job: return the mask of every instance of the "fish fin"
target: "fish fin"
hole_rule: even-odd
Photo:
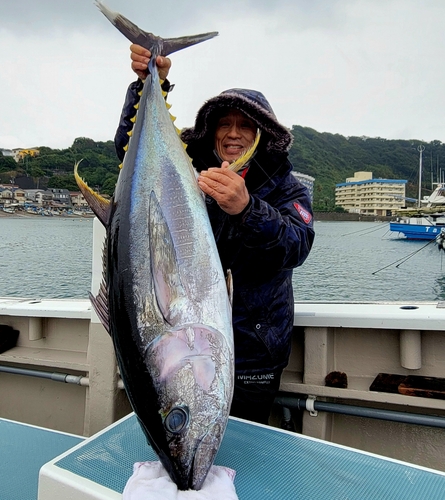
[[[95,3],[98,8],[113,25],[125,36],[133,43],[140,45],[146,48],[156,55],[166,56],[172,53],[196,44],[210,39],[218,35],[217,31],[196,35],[164,39],[141,29],[129,20],[120,14],[111,10],[103,4],[100,0],[96,0]]]
[[[102,258],[102,280],[100,284],[98,294],[94,297],[90,292],[89,297],[95,311],[106,331],[111,335],[110,328],[108,300],[107,266],[107,249],[108,245],[106,237],[103,245]]]
[[[232,274],[230,269],[227,270],[226,283],[228,292],[229,300],[232,307],[233,305],[233,279]]]
[[[88,203],[90,207],[101,222],[106,228],[109,221],[110,208],[111,204],[110,201],[104,198],[89,187],[82,178],[78,175],[78,166],[82,160],[75,163],[74,172],[74,176],[78,186],[83,195]]]
[[[255,152],[259,142],[261,136],[261,132],[258,128],[255,140],[253,144],[247,151],[231,164],[228,168],[234,172],[238,172],[253,156]]]
[[[94,309],[106,331],[111,335],[110,331],[109,320],[109,313],[108,306],[107,291],[105,283],[101,282],[100,288],[98,293],[95,297],[89,292],[89,297]]]
[[[160,205],[154,192],[150,194],[149,209],[150,256],[155,295],[159,309],[168,324],[174,325],[181,310],[184,306],[184,300],[186,297],[186,293],[180,278],[179,267],[171,233],[161,209]]]

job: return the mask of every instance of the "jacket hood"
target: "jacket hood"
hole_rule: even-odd
[[[188,145],[187,151],[194,157],[194,152],[202,148],[213,147],[216,125],[219,118],[230,109],[236,109],[242,112],[256,123],[262,133],[260,143],[269,153],[283,153],[289,150],[292,143],[293,137],[289,130],[279,123],[269,103],[262,93],[254,90],[234,88],[227,90],[205,102],[197,114],[194,127],[185,129],[181,134],[182,141]]]

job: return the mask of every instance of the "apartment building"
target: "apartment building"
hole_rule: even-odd
[[[313,201],[313,196],[314,184],[315,178],[306,174],[301,173],[296,171],[292,171],[292,175],[297,179],[305,186],[308,188],[309,193],[311,201],[312,203]]]
[[[388,216],[405,205],[406,180],[384,179],[373,179],[373,172],[355,172],[353,177],[347,178],[345,183],[336,184],[335,193],[335,203],[351,213],[357,213],[365,215],[371,215]]]

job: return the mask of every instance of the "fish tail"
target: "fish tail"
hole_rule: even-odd
[[[133,43],[140,45],[149,50],[155,55],[167,56],[172,53],[210,39],[218,35],[218,32],[213,32],[176,38],[168,38],[164,39],[151,33],[145,31],[120,14],[109,9],[99,0],[95,0],[95,4],[99,9],[116,28]]]

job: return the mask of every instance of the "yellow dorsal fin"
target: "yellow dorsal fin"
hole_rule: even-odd
[[[258,129],[255,140],[252,146],[241,156],[229,166],[229,169],[233,171],[234,172],[238,172],[252,157],[258,145],[260,139],[261,133],[262,132]]]

